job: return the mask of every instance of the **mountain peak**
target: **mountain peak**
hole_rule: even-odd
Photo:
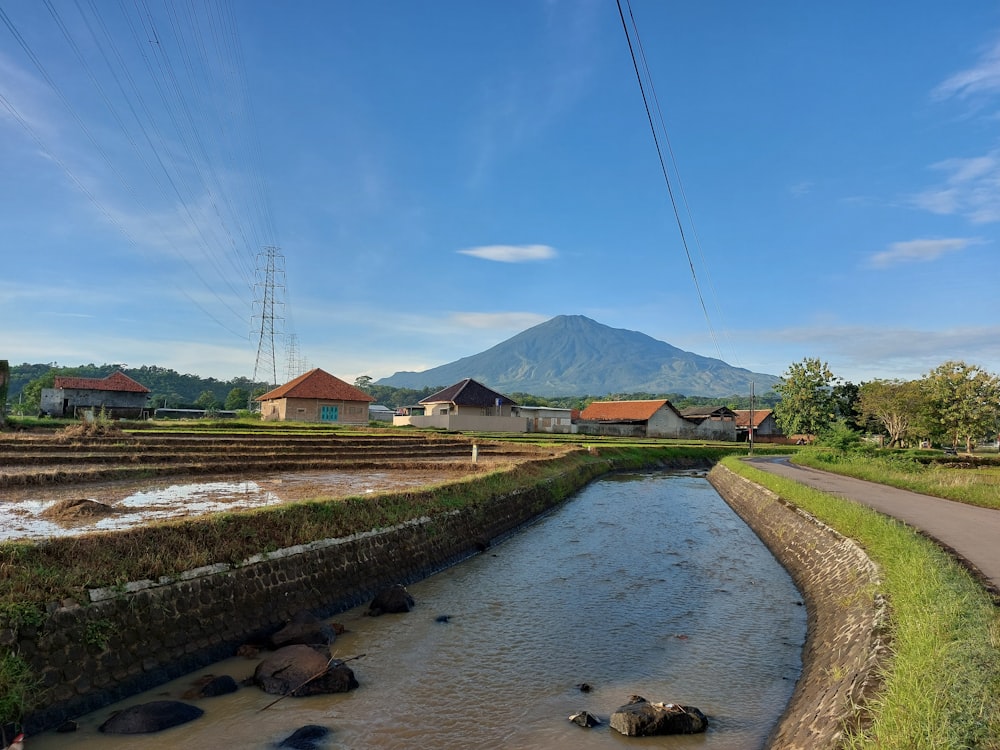
[[[761,392],[768,390],[778,381],[777,377],[730,366],[725,362],[691,353],[637,331],[612,328],[582,315],[560,315],[515,335],[483,352],[421,372],[398,372],[376,384],[417,389],[450,384],[470,377],[500,391],[529,393],[540,396],[595,395],[636,392],[665,393],[715,397],[750,393],[752,381]]]

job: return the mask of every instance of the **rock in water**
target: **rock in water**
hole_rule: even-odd
[[[325,727],[318,725],[306,725],[297,730],[279,744],[278,748],[288,748],[292,750],[315,750],[317,743],[328,735],[330,730]]]
[[[155,732],[189,722],[202,716],[205,712],[197,707],[177,701],[161,700],[129,707],[115,714],[99,727],[100,732],[111,734],[138,734]]]
[[[610,727],[627,736],[648,736],[674,734],[691,734],[707,731],[708,719],[698,708],[668,703],[651,703],[640,697],[633,695],[633,700],[612,713],[610,720]]]
[[[337,635],[332,627],[307,611],[303,610],[299,612],[283,627],[269,638],[272,649],[279,649],[285,646],[297,644],[327,646],[332,645]]]
[[[372,616],[378,616],[385,613],[402,613],[409,612],[413,607],[415,603],[413,598],[402,585],[396,585],[382,591],[374,598],[369,607],[368,614]]]
[[[584,728],[590,728],[601,724],[601,721],[596,717],[586,711],[583,711],[568,717],[570,721]]]
[[[263,659],[254,672],[253,683],[261,687],[265,692],[276,695],[304,696],[318,694],[346,692],[359,686],[352,670],[342,662],[333,660],[306,645],[293,645],[282,648]]]

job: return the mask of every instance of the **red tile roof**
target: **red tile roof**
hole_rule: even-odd
[[[734,410],[736,417],[736,426],[746,428],[750,426],[750,410],[739,410]],[[755,409],[753,413],[754,427],[758,427],[768,416],[772,414],[772,410],[768,409]]]
[[[594,402],[587,406],[580,414],[580,419],[586,421],[647,421],[660,409],[666,406],[677,414],[677,411],[669,401],[665,399],[660,400],[628,401]]]
[[[54,389],[85,390],[91,390],[121,392],[147,393],[151,391],[119,370],[104,378],[89,378],[62,376],[56,376],[54,383]]]
[[[318,368],[316,368],[257,398],[258,401],[267,401],[285,398],[374,402],[374,398],[363,391]]]

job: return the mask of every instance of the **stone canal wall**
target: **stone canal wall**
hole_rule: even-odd
[[[803,670],[791,700],[773,732],[767,747],[777,749],[827,750],[840,747],[845,729],[857,726],[864,719],[863,706],[878,687],[877,674],[881,659],[888,657],[884,630],[886,613],[885,604],[879,594],[879,570],[857,544],[801,510],[783,501],[778,495],[734,473],[719,464],[709,474],[709,480],[731,507],[741,516],[788,571],[806,602],[809,632],[803,650]]]

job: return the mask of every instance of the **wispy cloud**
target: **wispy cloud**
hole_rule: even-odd
[[[911,198],[912,205],[939,215],[960,215],[977,224],[992,223],[1000,220],[1000,151],[994,150],[984,155],[970,158],[953,158],[933,164],[932,168],[946,174],[944,183],[917,194]]]
[[[942,100],[954,97],[965,99],[978,95],[1000,93],[1000,40],[993,47],[985,51],[973,66],[954,74],[933,89],[932,97],[937,100]]]
[[[450,320],[462,327],[468,328],[518,332],[544,322],[552,317],[528,312],[457,312],[450,315]]]
[[[546,245],[490,245],[463,249],[456,252],[487,260],[509,263],[517,263],[539,261],[554,258],[557,254],[554,248]]]
[[[751,333],[748,337],[765,344],[768,350],[784,349],[789,355],[788,363],[804,356],[819,356],[828,361],[835,374],[855,382],[879,378],[917,378],[949,359],[961,360],[981,366],[993,372],[1000,371],[1000,326],[956,327],[939,330],[923,330],[895,327],[838,325],[822,322],[815,325]]]
[[[815,184],[813,181],[805,180],[794,184],[789,187],[790,194],[795,197],[802,197],[812,192]]]
[[[886,268],[903,263],[933,261],[946,254],[960,251],[972,245],[981,244],[983,240],[976,238],[944,238],[942,239],[921,239],[892,243],[887,250],[876,253],[869,258],[869,265],[878,268]]]

